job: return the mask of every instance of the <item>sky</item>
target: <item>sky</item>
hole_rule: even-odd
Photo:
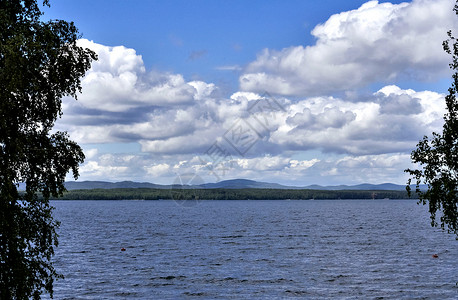
[[[327,185],[371,183],[406,183],[408,176],[402,171],[412,166],[409,155],[422,137],[442,130],[445,108],[444,97],[451,82],[450,57],[441,49],[448,30],[458,31],[458,17],[453,13],[453,0],[373,1],[312,0],[308,1],[121,1],[61,1],[51,1],[51,8],[43,8],[45,19],[62,19],[75,22],[82,36],[77,44],[97,52],[98,58],[82,80],[82,91],[77,100],[67,97],[63,99],[63,117],[56,122],[56,130],[66,131],[83,148],[86,158],[80,169],[80,180],[134,181],[170,184],[183,174],[198,174],[205,183],[240,178],[299,186],[314,184]]]

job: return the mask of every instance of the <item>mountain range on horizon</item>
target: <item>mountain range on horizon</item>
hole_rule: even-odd
[[[393,191],[400,190],[405,190],[405,185],[399,185],[391,183],[373,184],[366,183],[355,185],[337,185],[331,186],[311,185],[299,187],[297,186],[289,186],[276,183],[261,182],[245,179],[231,179],[213,183],[206,183],[198,185],[164,185],[145,182],[122,181],[120,182],[94,181],[83,181],[65,182],[65,186],[68,190],[85,189],[104,189],[127,188],[152,188],[157,189],[186,188],[215,189],[219,188],[224,189],[245,189],[249,188],[260,189],[302,189],[325,190],[389,190]]]

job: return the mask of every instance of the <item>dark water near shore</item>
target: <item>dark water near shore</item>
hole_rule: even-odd
[[[60,243],[55,258],[55,267],[66,277],[55,284],[55,299],[280,299],[291,298],[320,299],[458,299],[458,243],[454,236],[430,227],[427,209],[411,200],[392,201],[388,200],[337,200],[333,201],[204,201],[195,207],[184,208],[171,201],[53,201],[56,218],[62,222],[60,229]],[[431,257],[437,252],[438,258]]]

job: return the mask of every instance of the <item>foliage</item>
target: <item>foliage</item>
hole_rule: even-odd
[[[417,144],[417,148],[411,154],[412,162],[420,165],[423,169],[409,169],[405,170],[416,180],[416,191],[419,195],[420,199],[419,203],[425,204],[429,202],[429,211],[431,215],[431,226],[438,226],[436,219],[436,215],[437,211],[442,211],[440,218],[440,224],[441,228],[449,232],[453,232],[458,236],[458,224],[457,220],[458,214],[458,101],[456,97],[458,92],[458,41],[452,35],[451,31],[448,32],[449,39],[443,42],[443,49],[452,56],[452,62],[449,67],[456,72],[452,76],[453,80],[451,86],[448,90],[449,94],[445,98],[447,112],[444,116],[444,122],[442,135],[434,132],[431,140],[426,136]],[[428,184],[428,190],[424,192],[420,191],[419,186],[421,182]],[[410,187],[412,178],[408,180],[407,190],[410,194]],[[458,5],[455,5],[455,11],[458,15]]]
[[[57,20],[45,22],[41,20],[42,13],[36,0],[0,0],[0,299],[39,299],[44,290],[52,295],[53,282],[57,275],[51,261],[57,241],[56,228],[58,224],[53,218],[48,198],[62,194],[65,189],[63,184],[66,175],[71,168],[74,178],[78,177],[78,164],[85,159],[81,149],[77,144],[70,140],[65,132],[52,132],[53,125],[61,113],[61,99],[65,96],[75,97],[81,88],[80,79],[89,68],[92,60],[97,58],[92,51],[77,46],[78,32],[73,23]],[[17,189],[17,182],[26,182],[26,191],[19,196]],[[50,5],[44,0],[43,5]],[[39,199],[38,192],[42,195]]]
[[[382,199],[386,198],[395,199],[406,199],[408,194],[404,191],[377,191],[355,190],[341,190],[337,191],[321,190],[297,189],[257,189],[253,188],[239,189],[196,189],[176,188],[170,189],[138,188],[117,188],[115,189],[98,189],[72,190],[64,193],[60,199],[75,200],[160,200],[164,199],[187,200],[195,199],[208,200],[285,200],[290,199],[305,200],[314,199],[318,200],[325,199]]]

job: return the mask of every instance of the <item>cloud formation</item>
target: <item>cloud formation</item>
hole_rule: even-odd
[[[108,153],[92,148],[86,150],[87,160],[80,171],[86,179],[129,180],[151,181],[162,183],[171,182],[178,172],[199,172],[206,175],[208,181],[226,178],[249,178],[284,182],[284,178],[296,178],[287,181],[291,184],[322,183],[316,176],[335,182],[356,183],[372,178],[360,176],[361,170],[372,170],[374,181],[391,176],[404,178],[396,164],[408,167],[408,153],[422,135],[441,129],[444,111],[443,94],[425,91],[404,90],[394,85],[386,86],[360,101],[356,95],[349,99],[326,96],[296,99],[278,98],[283,110],[276,118],[271,119],[265,135],[243,156],[225,144],[231,153],[231,159],[217,179],[207,168],[213,163],[204,164],[201,159],[215,141],[224,142],[223,135],[234,123],[251,117],[250,107],[255,103],[266,100],[262,95],[251,92],[236,92],[228,98],[215,95],[217,88],[214,84],[195,81],[182,81],[182,86],[189,87],[191,100],[185,102],[165,101],[159,105],[152,105],[137,99],[134,93],[127,95],[116,109],[110,106],[116,105],[118,99],[109,99],[109,104],[89,94],[95,91],[86,89],[94,83],[84,78],[83,83],[83,94],[78,101],[65,102],[64,119],[59,121],[60,129],[68,130],[73,138],[82,144],[113,143],[139,143],[140,153]],[[107,56],[100,60],[98,66],[87,75],[98,79],[102,71],[114,77],[125,72],[131,72],[133,77],[149,76],[138,57],[132,49],[120,48],[124,54],[131,54],[131,58],[119,59],[117,51],[107,51],[108,47],[94,47]],[[295,153],[305,153],[318,151],[329,154],[327,159],[311,157],[306,159],[294,158]],[[153,90],[158,84],[154,81],[142,81],[141,90]],[[98,94],[110,93],[110,87],[102,85],[94,92]],[[170,77],[181,77],[174,74],[166,74]],[[117,111],[121,107],[126,107],[125,111]],[[256,116],[262,119],[262,111]],[[87,102],[90,97],[96,102]]]
[[[331,16],[326,22],[315,27],[312,33],[317,39],[314,46],[294,46],[278,51],[266,49],[246,70],[240,78],[241,91],[235,91],[230,95],[222,95],[215,84],[201,81],[188,81],[180,74],[146,70],[142,58],[135,50],[121,46],[111,47],[80,39],[79,45],[93,49],[100,56],[82,81],[83,92],[76,101],[64,99],[64,118],[58,121],[56,129],[69,131],[72,138],[84,146],[87,159],[80,172],[84,180],[131,180],[170,184],[178,173],[195,172],[210,181],[233,178],[243,178],[299,185],[316,184],[355,184],[363,182],[406,182],[402,170],[410,166],[409,154],[422,136],[441,129],[445,112],[444,95],[433,91],[416,91],[389,84],[371,94],[362,96],[353,89],[378,81],[392,82],[400,78],[430,79],[444,73],[448,65],[448,58],[441,49],[441,42],[445,37],[445,28],[452,28],[454,18],[450,1],[416,0],[410,3],[394,4],[371,1],[357,9]],[[252,147],[242,154],[229,144],[225,136],[234,125],[248,121],[259,135]],[[286,96],[275,99],[281,107],[273,118],[251,110],[256,103],[265,104],[268,99],[261,94],[265,90]],[[222,165],[210,160],[203,161],[206,152],[216,142],[230,153],[229,160]],[[116,146],[124,143],[139,145],[137,151],[106,151],[97,145],[104,144]],[[335,91],[350,91],[349,96],[332,96]],[[237,70],[239,66],[226,66],[219,69]],[[267,118],[268,122],[260,125],[259,121]],[[214,175],[211,170],[217,170],[219,178]]]
[[[453,1],[445,0],[414,0],[410,3],[393,4],[369,1],[357,9],[333,15],[324,23],[316,26],[311,33],[317,40],[314,46],[294,46],[278,50],[266,49],[258,55],[257,59],[248,65],[244,73],[239,79],[241,90],[258,92],[267,91],[274,94],[307,96],[322,95],[361,87],[373,82],[392,83],[399,79],[420,80],[434,80],[448,71],[448,57],[442,49],[442,41],[447,38],[446,33],[448,29],[458,28],[456,17],[453,11]]]
[[[141,55],[136,54],[136,50],[123,47],[124,46],[110,47],[106,46],[82,39],[78,44],[83,47],[90,48],[98,54],[99,59],[93,63],[91,68],[87,73],[82,82],[84,89],[84,93],[78,97],[81,103],[84,108],[115,112],[124,112],[136,107],[143,106],[147,107],[156,106],[165,106],[190,103],[197,91],[195,87],[186,82],[182,75],[156,72],[146,72]]]

